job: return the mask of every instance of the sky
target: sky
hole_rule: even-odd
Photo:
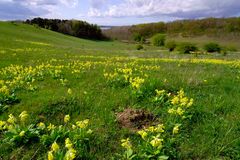
[[[67,19],[77,19],[100,25],[128,25],[153,22],[165,21],[171,21],[181,19],[192,19],[210,17],[229,17],[240,16],[240,0],[0,0],[0,20],[22,20],[31,19],[35,17]]]

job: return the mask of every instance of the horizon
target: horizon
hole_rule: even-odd
[[[151,0],[147,1],[141,0],[122,0],[124,1],[116,0],[20,0],[0,0],[0,21],[22,20],[31,19],[37,17],[52,19],[73,19],[87,21],[87,22],[101,26],[125,26],[137,24],[160,22],[167,22],[186,19],[199,19],[211,17],[217,18],[240,17],[240,3],[236,0],[225,0],[220,2],[217,0],[194,0],[196,1],[188,0],[183,1],[177,0]]]

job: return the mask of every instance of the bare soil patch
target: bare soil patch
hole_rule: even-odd
[[[127,128],[132,131],[137,131],[147,127],[154,124],[154,122],[156,122],[154,115],[144,110],[132,109],[133,108],[128,108],[121,112],[120,112],[116,114],[118,123],[119,123],[121,127],[126,128]]]

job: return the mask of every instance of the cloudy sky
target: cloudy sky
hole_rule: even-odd
[[[169,21],[177,19],[182,19],[210,17],[221,17],[240,16],[240,0],[0,0],[0,20],[23,20],[28,18],[41,17],[67,19],[78,19],[101,25],[126,25],[131,24],[152,22],[161,21]]]

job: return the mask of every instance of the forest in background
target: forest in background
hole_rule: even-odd
[[[131,40],[133,39],[133,35],[138,34],[146,38],[149,38],[154,35],[158,33],[161,33],[166,34],[170,36],[193,37],[206,35],[207,36],[217,36],[221,35],[222,36],[239,37],[240,35],[240,17],[235,17],[231,18],[209,18],[193,20],[179,20],[171,22],[166,22],[168,23],[163,22],[143,24],[129,26],[113,27],[112,29],[103,31],[104,35],[113,39],[124,40]]]
[[[65,34],[81,38],[90,39],[101,40],[105,39],[99,26],[98,26],[94,24],[89,24],[88,22],[76,20],[69,20],[51,19],[35,18],[31,20],[26,20],[26,22],[25,23],[33,25],[36,25],[42,28],[49,29],[53,31],[59,32]]]

